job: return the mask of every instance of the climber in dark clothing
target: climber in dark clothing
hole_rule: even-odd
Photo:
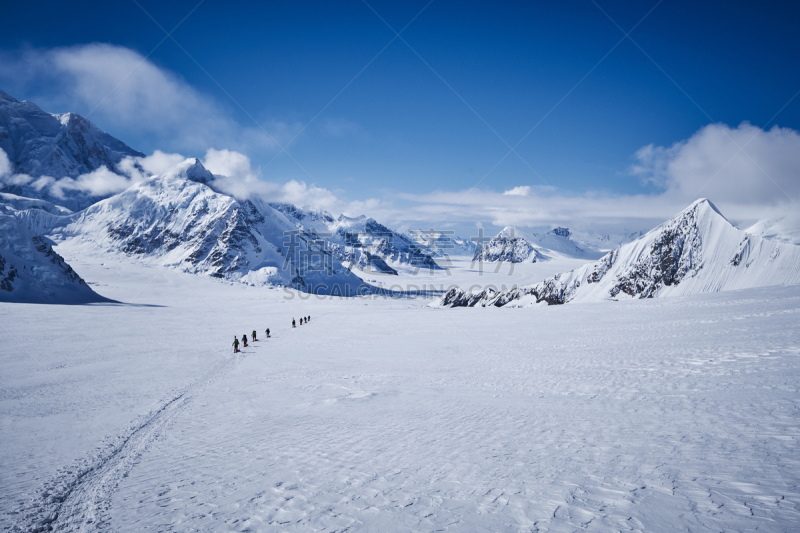
[[[234,353],[238,353],[239,352],[238,348],[239,344],[238,338],[235,337],[233,342],[232,344],[234,348]]]
[[[292,321],[292,326],[293,328],[296,327],[295,320],[294,318]]]
[[[248,347],[247,338],[246,333],[242,338],[243,347]]]
[[[252,338],[253,342],[257,341],[257,337],[256,330],[253,330],[252,333]]]
[[[265,331],[267,339],[268,338],[270,338],[270,330],[268,327]]]

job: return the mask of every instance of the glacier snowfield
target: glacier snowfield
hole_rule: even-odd
[[[503,309],[429,309],[426,300],[321,299],[289,291],[217,281],[158,267],[58,250],[98,293],[127,304],[73,306],[0,304],[0,421],[0,529],[76,531],[486,531],[800,531],[800,286],[761,288],[685,297]],[[260,340],[234,356],[231,341],[256,329]],[[307,314],[312,322],[292,329],[291,321]]]

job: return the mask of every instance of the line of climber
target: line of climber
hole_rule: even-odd
[[[299,322],[301,326],[304,322],[307,323],[309,322],[311,317],[309,316],[305,316],[307,317],[301,317]],[[292,327],[294,328],[296,327],[296,323],[294,317],[292,320]]]
[[[239,350],[240,340],[235,336],[232,345],[234,349],[234,353],[238,353],[242,350]],[[248,339],[246,334],[242,335],[241,343],[243,348],[248,348]],[[301,326],[302,325],[309,322],[311,318],[309,314],[309,316],[301,317],[299,322]],[[251,336],[252,334],[252,342],[258,342],[256,330],[253,330]],[[267,338],[271,338],[270,334],[270,330],[268,327],[265,332]],[[292,327],[295,328],[296,326],[296,322],[294,318],[292,320]]]
[[[238,353],[242,350],[239,350],[240,340],[235,336],[232,345],[234,349],[234,353]],[[248,339],[246,334],[242,335],[241,343],[244,349],[248,347]],[[252,342],[258,342],[256,329],[251,332]],[[270,331],[269,327],[265,330],[266,338],[271,338]]]

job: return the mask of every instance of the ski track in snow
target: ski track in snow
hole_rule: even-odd
[[[108,513],[111,496],[121,480],[127,477],[132,468],[136,465],[155,439],[159,438],[175,417],[179,413],[216,378],[228,371],[241,358],[234,356],[223,361],[204,376],[175,395],[133,428],[128,434],[115,437],[111,451],[99,457],[81,461],[90,465],[66,468],[45,486],[41,493],[41,499],[32,503],[31,507],[22,512],[23,518],[12,530],[37,532],[48,531],[80,532],[106,529],[108,525]]]

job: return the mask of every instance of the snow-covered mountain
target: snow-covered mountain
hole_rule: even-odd
[[[554,255],[560,255],[579,258],[594,259],[604,255],[596,250],[580,248],[571,238],[572,234],[570,229],[559,227],[544,233],[525,234],[512,227],[506,227],[485,244],[475,250],[473,261],[521,263],[532,263],[550,259]]]
[[[300,229],[317,231],[326,243],[326,247],[336,259],[360,269],[387,274],[397,274],[395,268],[404,265],[436,270],[441,268],[432,257],[437,250],[430,250],[426,244],[416,242],[409,236],[393,230],[371,218],[365,216],[349,217],[342,215],[335,218],[326,211],[304,210],[290,204],[271,203],[270,206],[284,214]]]
[[[62,194],[51,187],[55,181],[66,177],[73,178],[105,167],[113,171],[122,159],[129,156],[140,157],[144,155],[98,128],[88,120],[75,113],[55,114],[47,113],[31,102],[17,100],[0,90],[0,148],[5,152],[12,166],[12,173],[19,176],[11,183],[0,183],[1,191],[25,197],[42,199],[77,211],[100,199],[80,190],[69,190],[67,194]],[[35,180],[44,176],[52,179]]]
[[[55,216],[28,209],[17,213],[18,218],[39,231],[48,233],[59,239],[75,239],[111,254],[119,253],[150,262],[178,267],[190,272],[253,283],[271,283],[337,294],[353,294],[363,283],[328,252],[316,245],[317,237],[308,232],[298,231],[292,222],[261,200],[238,200],[214,190],[207,184],[214,178],[197,159],[188,159],[165,173],[137,184],[121,193],[96,203],[81,212],[65,216]]]
[[[775,217],[759,221],[746,229],[746,232],[776,241],[800,245],[800,212],[789,212]]]
[[[597,248],[584,244],[580,245],[575,241],[572,231],[567,228],[557,227],[546,233],[536,234],[532,236],[532,242],[541,248],[544,255],[549,256],[553,252],[570,257],[592,259],[596,259],[604,255]]]
[[[74,304],[109,301],[92,290],[85,282],[53,249],[49,240],[30,231],[21,219],[0,210],[0,302]]]
[[[432,256],[434,258],[449,256],[473,256],[478,245],[469,238],[465,238],[458,236],[453,233],[428,229],[422,229],[410,230],[406,227],[397,231],[416,244],[425,247]]]
[[[600,234],[590,231],[570,231],[569,239],[581,249],[592,251],[601,251],[606,252],[638,239],[646,233],[643,231],[634,231],[617,234]]]
[[[683,295],[764,286],[800,283],[800,246],[776,242],[736,229],[706,198],[695,202],[675,217],[636,240],[610,252],[594,263],[589,263],[575,270],[554,276],[535,285],[498,292],[488,289],[478,294],[466,293],[458,288],[451,289],[436,305],[449,307],[460,306],[523,306],[537,303],[560,304],[576,301],[592,301],[625,298],[647,298],[671,295]]]
[[[473,256],[477,247],[477,243],[471,240],[471,238],[464,238],[456,235],[448,237],[449,244],[453,246],[450,250],[446,248],[442,250],[444,253],[448,253],[452,255],[466,255]]]
[[[472,261],[493,262],[526,263],[534,263],[543,258],[542,254],[524,237],[516,233],[515,228],[510,227],[506,227],[488,242],[476,248]]]
[[[87,119],[75,113],[53,114],[44,111],[32,102],[17,100],[0,89],[0,146],[5,152],[14,168],[14,172],[26,174],[35,177],[46,175],[57,178],[67,176],[73,177],[90,172],[102,166],[112,169],[126,156],[144,156],[97,127]]]

